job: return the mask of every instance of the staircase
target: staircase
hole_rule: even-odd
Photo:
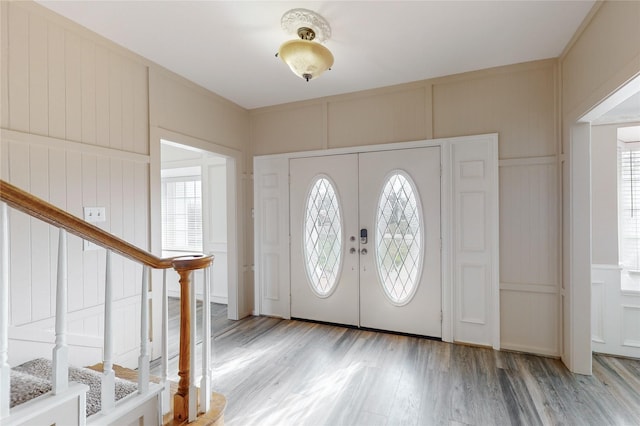
[[[202,363],[199,370],[201,380],[196,384],[195,345],[196,308],[195,285],[191,279],[193,271],[204,269],[203,293],[206,301],[210,298],[210,270],[214,256],[198,255],[173,258],[159,258],[124,241],[0,179],[0,337],[0,423],[10,425],[41,423],[52,424],[115,424],[130,423],[179,425],[188,423],[212,425],[222,425],[226,401],[224,396],[211,392],[211,376],[210,305],[206,302],[202,313],[204,328]],[[10,207],[59,228],[56,296],[55,341],[51,360],[35,359],[12,369],[8,362],[9,338],[9,223]],[[70,366],[67,339],[67,232],[105,248],[105,291],[103,361],[100,365],[85,369]],[[119,367],[113,363],[113,304],[111,276],[111,256],[113,252],[143,265],[140,313],[140,351],[137,370],[130,370]],[[162,377],[152,378],[149,373],[149,276],[152,269],[163,270],[162,343]],[[173,385],[168,380],[168,318],[166,271],[171,267],[180,275],[180,323],[179,384]],[[19,389],[35,395],[32,400],[18,394]]]

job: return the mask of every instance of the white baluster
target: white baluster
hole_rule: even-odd
[[[111,251],[106,249],[105,289],[104,324],[104,339],[103,372],[101,393],[102,403],[102,411],[107,412],[115,407],[115,373],[113,369],[113,317],[112,312],[113,308],[112,291],[111,258]]]
[[[165,414],[169,412],[171,408],[170,401],[170,386],[168,382],[169,369],[168,362],[169,355],[168,350],[168,305],[167,282],[167,269],[163,269],[163,276],[162,299],[162,348],[161,346],[162,357],[161,361],[162,369],[161,377],[164,388],[162,398],[162,414]]]
[[[68,348],[66,339],[67,297],[67,235],[65,230],[60,228],[59,233],[58,262],[56,295],[55,346],[53,350],[52,384],[54,395],[63,392],[68,389]]]
[[[197,407],[198,403],[197,398],[196,375],[196,342],[197,338],[196,311],[196,290],[197,286],[196,271],[192,272],[193,277],[190,295],[190,303],[191,307],[190,312],[190,326],[191,330],[190,349],[190,367],[189,400],[189,414],[188,418],[189,422],[196,420],[197,414]]]
[[[0,202],[0,229],[2,230],[0,244],[0,349],[0,419],[8,417],[9,413],[10,399],[10,367],[8,363],[8,339],[9,317],[9,229],[8,208],[5,202]]]
[[[148,343],[149,337],[148,308],[149,267],[145,265],[143,266],[141,300],[141,331],[140,354],[138,362],[138,389],[139,393],[143,394],[147,392],[149,387],[149,366]]]
[[[211,378],[212,374],[211,369],[211,315],[210,311],[211,275],[211,265],[204,270],[205,277],[203,285],[204,289],[203,294],[203,317],[204,321],[202,347],[202,377],[200,387],[201,411],[208,412],[210,408],[211,394]]]

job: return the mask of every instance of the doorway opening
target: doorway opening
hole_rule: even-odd
[[[591,248],[590,271],[591,275],[590,334],[591,352],[640,358],[640,77],[637,77],[610,96],[579,121],[588,127],[586,133],[590,139],[591,217]]]
[[[229,312],[229,242],[227,212],[228,189],[227,180],[229,159],[221,155],[168,140],[162,139],[160,144],[162,256],[169,257],[201,252],[214,255],[214,262],[211,272],[211,284],[212,324],[224,327],[235,312]],[[176,301],[180,294],[177,274],[168,274],[168,296]],[[201,304],[203,297],[201,288],[197,286],[198,290],[196,296]],[[177,310],[178,304],[170,302],[170,311],[173,304]],[[202,280],[197,271],[195,279]]]

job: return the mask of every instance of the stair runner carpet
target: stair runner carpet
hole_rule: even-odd
[[[11,396],[10,407],[16,406],[51,391],[52,387],[51,381],[52,365],[50,360],[38,358],[12,368],[10,380],[10,390]],[[101,380],[102,374],[90,369],[69,366],[69,381],[78,382],[89,386],[86,398],[86,416],[88,417],[100,411],[101,407]],[[137,390],[137,384],[120,378],[115,378],[115,400],[119,400]]]

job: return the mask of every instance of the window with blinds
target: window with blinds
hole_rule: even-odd
[[[168,251],[202,251],[202,211],[201,178],[197,175],[187,177],[162,178],[162,249]]]
[[[631,271],[636,271],[640,272],[640,147],[636,144],[624,144],[625,146],[618,148],[618,155],[620,179],[619,195],[620,215],[620,229],[621,233],[620,238],[621,260],[624,269]]]

